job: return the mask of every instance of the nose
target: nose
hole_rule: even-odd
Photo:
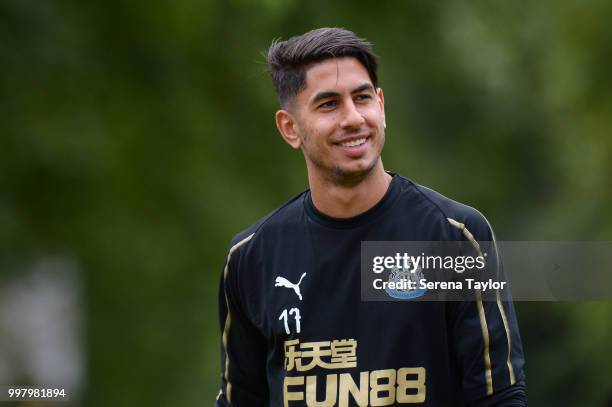
[[[344,115],[341,124],[341,128],[354,128],[356,129],[360,127],[365,123],[365,119],[355,105],[355,104],[351,98],[344,105]]]

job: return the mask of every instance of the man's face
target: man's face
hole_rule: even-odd
[[[301,148],[304,154],[309,173],[334,183],[347,184],[358,182],[367,177],[379,162],[384,142],[385,115],[382,90],[374,88],[366,69],[357,59],[348,57],[329,59],[313,65],[306,71],[306,88],[296,95],[293,101],[293,111],[299,144],[295,148]]]

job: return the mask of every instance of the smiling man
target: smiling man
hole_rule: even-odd
[[[216,405],[231,406],[378,406],[406,404],[429,406],[526,406],[522,348],[513,306],[509,301],[483,301],[478,291],[471,302],[361,302],[360,257],[361,241],[469,241],[475,247],[495,239],[486,219],[476,210],[456,202],[396,174],[385,172],[381,158],[385,137],[384,92],[378,87],[377,60],[368,42],[343,29],[324,27],[281,42],[274,42],[268,52],[268,62],[281,106],[274,117],[281,136],[293,148],[303,151],[310,188],[233,238],[221,279],[219,303],[222,338],[222,381]]]
[[[287,106],[276,113],[276,122],[281,135],[291,147],[302,150],[305,158],[311,194],[316,208],[327,215],[342,218],[354,216],[370,208],[381,199],[387,190],[392,177],[385,172],[380,157],[384,143],[385,114],[382,89],[376,87],[365,66],[355,57],[341,56],[320,61],[305,70],[305,87],[290,100],[281,100],[281,106]],[[270,64],[280,63],[271,58]],[[370,64],[376,64],[372,55]]]

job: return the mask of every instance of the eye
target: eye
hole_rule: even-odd
[[[334,107],[337,105],[337,101],[335,100],[329,100],[319,105],[318,108],[327,109]]]
[[[355,98],[356,101],[366,101],[372,99],[372,96],[368,94],[358,94]]]

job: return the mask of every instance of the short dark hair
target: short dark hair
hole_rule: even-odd
[[[319,28],[308,32],[299,36],[295,36],[283,41],[279,39],[273,41],[267,52],[267,62],[281,107],[285,107],[288,100],[298,94],[306,85],[306,71],[310,64],[333,58],[346,57],[353,57],[360,61],[367,71],[374,87],[378,86],[377,70],[378,66],[377,56],[373,53],[372,44],[366,40],[358,37],[354,32],[341,28]]]

